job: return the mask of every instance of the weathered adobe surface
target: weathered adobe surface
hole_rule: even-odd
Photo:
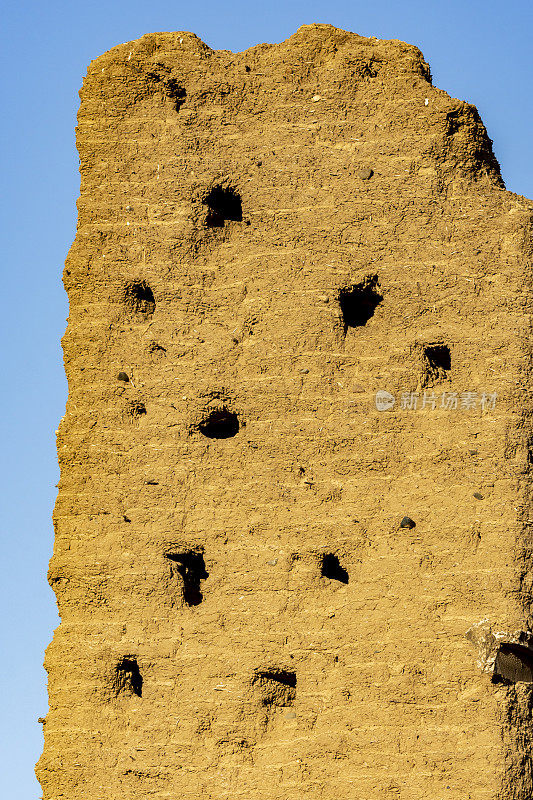
[[[365,38],[324,25],[310,25],[279,45],[260,45],[240,54],[212,50],[191,33],[158,33],[115,48],[91,64],[82,89],[77,138],[82,170],[78,231],[63,273],[71,307],[64,347],[70,399],[57,436],[61,478],[55,514],[56,538],[50,573],[62,620],[46,655],[51,703],[38,773],[46,800],[133,800],[179,798],[283,800],[310,797],[478,800],[532,797],[529,735],[532,704],[529,503],[530,420],[528,320],[532,203],[505,190],[487,133],[475,108],[431,86],[429,68],[415,46]],[[392,392],[497,392],[494,407],[376,410],[373,393],[379,388]]]

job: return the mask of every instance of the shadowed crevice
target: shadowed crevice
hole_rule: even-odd
[[[142,696],[142,691],[143,679],[141,675],[137,661],[133,656],[125,656],[118,663],[115,670],[115,687],[117,696],[122,693],[129,694],[133,694],[140,697]]]
[[[379,286],[378,276],[374,275],[366,278],[360,283],[341,289],[339,293],[339,302],[345,334],[347,333],[348,328],[364,326],[373,315],[377,306],[382,302],[384,298],[377,290]]]
[[[208,206],[208,211],[205,220],[206,227],[224,227],[225,221],[242,221],[242,207],[241,198],[238,192],[231,187],[225,188],[219,185],[211,189],[204,199],[203,204]]]
[[[322,556],[321,565],[321,576],[325,577],[331,580],[335,580],[345,584],[349,583],[349,577],[348,573],[341,565],[337,556],[331,553],[327,553]]]
[[[183,599],[186,605],[191,606],[197,606],[203,601],[203,595],[201,591],[201,581],[207,579],[209,575],[206,570],[203,552],[199,551],[190,550],[179,553],[167,553],[165,557],[173,563],[173,569],[181,576],[183,584]]]
[[[218,439],[226,439],[235,436],[239,431],[240,426],[237,414],[229,410],[225,407],[213,410],[209,414],[198,426],[199,431],[207,438]]]

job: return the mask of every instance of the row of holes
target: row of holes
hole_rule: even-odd
[[[376,308],[382,301],[384,297],[376,290],[379,285],[378,276],[366,277],[361,283],[341,289],[338,297],[345,335],[349,327],[360,327],[365,325],[373,315]],[[451,368],[451,356],[449,347],[443,344],[431,344],[423,347],[424,371],[424,379],[426,383],[433,380],[446,378]],[[155,300],[152,290],[145,281],[138,281],[127,285],[125,292],[125,302],[129,311],[145,317],[151,317],[155,310]]]
[[[206,438],[215,439],[225,439],[234,437],[239,431],[241,425],[236,413],[224,406],[221,408],[212,410],[198,425],[197,428]],[[143,402],[136,400],[128,404],[124,411],[124,417],[130,421],[137,420],[141,417],[147,414],[146,407]],[[120,381],[129,380],[126,373],[119,373],[117,377]]]
[[[182,584],[182,593],[184,603],[189,606],[197,606],[202,602],[203,596],[200,583],[208,578],[209,574],[206,570],[203,551],[199,550],[190,550],[179,553],[168,553],[164,556],[171,562],[171,572],[173,576],[176,572],[180,577]],[[350,581],[348,571],[340,564],[339,557],[332,553],[326,553],[321,556],[320,567],[320,576],[346,584]]]
[[[496,684],[510,685],[519,682],[533,684],[533,653],[529,648],[513,643],[502,643],[499,647],[496,657],[492,682]],[[251,682],[260,689],[261,703],[265,706],[290,706],[294,700],[297,681],[296,673],[291,671],[269,669],[271,670],[256,671]],[[124,693],[142,696],[143,679],[136,658],[132,656],[124,656],[117,665],[115,672],[115,689],[117,695]]]
[[[225,406],[213,410],[198,424],[197,428],[204,437],[211,439],[227,439],[236,436],[241,426],[238,416],[235,412]],[[437,345],[425,348],[424,357],[423,386],[426,386],[436,380],[441,380],[447,377],[450,366],[450,357],[448,347]],[[140,401],[132,401],[125,410],[125,417],[134,420],[146,415],[146,405]],[[118,380],[125,381],[129,380],[127,374],[122,372],[117,375]]]
[[[241,425],[237,414],[223,405],[221,408],[213,409],[198,425],[198,431],[207,438],[214,439],[227,439],[236,436],[240,429]],[[434,381],[447,379],[451,366],[451,360],[449,348],[441,344],[426,346],[423,350],[423,386],[428,386]],[[133,401],[127,408],[125,413],[127,417],[135,419],[147,414],[145,404],[140,401]],[[126,373],[120,372],[117,377],[118,381],[128,382],[129,378]]]
[[[297,677],[295,672],[281,669],[270,669],[266,670],[258,670],[254,673],[251,684],[259,689],[262,706],[290,706],[295,698],[295,691],[297,683]],[[131,694],[142,697],[143,680],[137,660],[134,656],[129,655],[121,658],[115,669],[115,691],[117,695],[124,694]]]
[[[377,276],[365,279],[362,283],[341,289],[338,299],[341,311],[345,334],[348,328],[364,326],[373,315],[378,304],[384,299],[376,290]],[[152,316],[155,310],[155,300],[152,290],[145,281],[137,281],[128,285],[125,290],[125,302],[129,311],[146,317]]]
[[[365,325],[373,315],[378,304],[382,302],[383,296],[377,291],[378,281],[377,275],[367,278],[359,284],[343,288],[339,292],[338,298],[345,335],[349,328],[361,327]],[[153,292],[146,281],[135,281],[126,286],[124,296],[126,307],[129,312],[144,317],[151,317],[155,311],[156,304]]]
[[[338,296],[345,335],[349,328],[362,327],[371,319],[377,307],[384,299],[380,293],[378,275],[368,276],[360,283],[341,289]],[[232,188],[225,188],[219,185],[212,189],[202,202],[209,207],[205,222],[208,227],[223,227],[226,220],[242,221],[242,207],[240,195]],[[126,287],[125,301],[129,310],[144,317],[151,317],[155,310],[155,299],[152,290],[145,281],[137,281]],[[425,348],[424,354],[428,372],[440,377],[451,368],[449,348],[443,345],[433,345]]]

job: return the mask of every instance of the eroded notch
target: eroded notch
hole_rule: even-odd
[[[115,689],[117,696],[121,694],[126,694],[135,695],[141,697],[143,681],[136,658],[132,656],[124,656],[117,664],[115,670]]]
[[[368,276],[360,283],[342,288],[339,293],[339,302],[345,334],[347,333],[348,328],[365,326],[374,313],[376,308],[384,299],[378,290],[379,286],[378,275]]]
[[[206,227],[224,227],[225,221],[242,221],[242,204],[240,195],[234,188],[217,185],[210,190],[203,200],[203,204],[208,206],[208,211],[205,220]]]
[[[295,672],[283,669],[271,668],[256,671],[252,680],[252,685],[258,690],[261,704],[266,707],[279,706],[291,706],[295,700],[296,692],[297,677]]]
[[[203,552],[202,550],[189,550],[182,552],[169,552],[164,555],[172,564],[171,569],[179,574],[182,580],[183,599],[186,605],[191,606],[197,606],[203,601],[203,595],[201,589],[201,582],[209,577],[209,575],[206,570]]]

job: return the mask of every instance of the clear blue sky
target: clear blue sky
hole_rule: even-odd
[[[58,477],[54,431],[64,410],[66,392],[60,343],[68,312],[61,281],[62,264],[75,232],[75,202],[79,188],[78,161],[73,141],[79,89],[88,62],[113,46],[153,31],[190,30],[212,47],[239,51],[260,42],[281,42],[304,23],[327,22],[363,35],[400,39],[418,45],[431,65],[435,85],[477,106],[491,136],[508,190],[533,197],[532,108],[530,88],[533,84],[533,0],[302,0],[256,4],[242,0],[190,2],[156,0],[4,1],[2,15],[1,75],[3,96],[0,155],[5,186],[2,196],[1,318],[3,349],[1,398],[4,454],[0,465],[3,505],[1,519],[3,577],[0,583],[2,619],[0,666],[1,693],[0,796],[14,800],[36,800],[42,796],[32,770],[42,748],[41,729],[36,720],[47,712],[45,672],[42,667],[43,652],[58,621],[54,599],[45,579],[53,538],[51,515]]]

